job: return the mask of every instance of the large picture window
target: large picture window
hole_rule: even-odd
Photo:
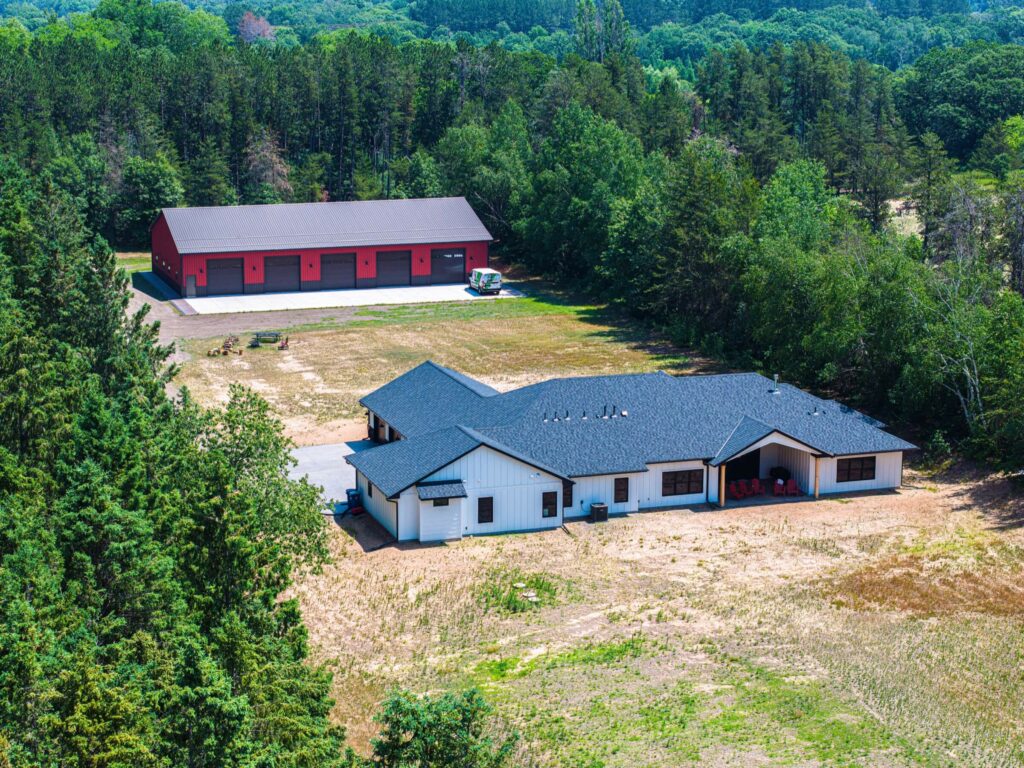
[[[552,491],[542,493],[542,517],[547,518],[556,517],[558,513],[557,510],[557,492]]]
[[[664,472],[662,478],[661,496],[665,497],[698,494],[703,492],[703,485],[704,473],[701,469]]]
[[[837,472],[836,479],[837,483],[852,482],[875,479],[876,473],[876,456],[841,459],[837,459]]]

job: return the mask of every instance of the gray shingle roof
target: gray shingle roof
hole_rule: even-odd
[[[222,253],[247,251],[332,248],[488,241],[493,239],[464,197],[445,198],[180,208],[165,208],[163,213],[179,252],[185,254]]]
[[[423,457],[417,465],[421,478],[446,465],[427,458],[427,446],[452,440],[453,430],[476,445],[487,444],[563,478],[646,470],[653,463],[688,460],[724,461],[775,430],[830,456],[908,450],[915,446],[878,428],[879,422],[850,408],[783,384],[774,393],[772,381],[754,373],[705,376],[671,377],[664,373],[555,379],[502,394],[479,395],[455,381],[441,367],[425,363],[363,399],[363,403],[408,436],[406,451]],[[357,454],[368,457],[392,447],[386,446]],[[394,471],[382,463],[381,479]]]
[[[420,500],[432,500],[458,498],[464,498],[468,495],[462,482],[431,482],[429,483],[422,483],[417,485],[418,496]]]
[[[377,414],[405,436],[436,430],[441,423],[438,419],[439,413],[445,414],[444,424],[477,424],[484,399],[497,395],[497,391],[468,377],[432,362],[427,361],[364,397],[359,403]]]

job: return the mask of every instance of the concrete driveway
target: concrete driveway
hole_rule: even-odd
[[[325,506],[329,506],[334,501],[344,502],[346,489],[355,487],[355,469],[345,461],[344,457],[352,452],[352,448],[346,443],[302,447],[292,450],[297,463],[288,474],[294,479],[306,477],[311,483],[322,487]]]
[[[315,291],[203,297],[176,300],[174,304],[186,314],[229,314],[253,312],[342,307],[433,303],[490,300],[500,298],[517,298],[523,296],[520,291],[506,287],[496,296],[481,296],[464,284]]]
[[[346,462],[344,457],[356,451],[363,450],[373,445],[369,440],[294,448],[292,454],[297,463],[289,472],[289,476],[296,479],[304,477],[310,482],[323,488],[323,498],[325,506],[332,506],[333,502],[344,502],[346,498],[345,490],[355,487],[355,469]]]

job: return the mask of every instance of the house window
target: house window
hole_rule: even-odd
[[[662,476],[661,496],[666,497],[703,493],[703,470],[692,470],[664,472]]]
[[[557,492],[552,491],[542,493],[542,517],[546,518],[557,517]]]
[[[629,479],[624,477],[614,479],[614,503],[624,503],[629,501]]]
[[[478,500],[478,523],[481,524],[493,523],[494,518],[493,507],[493,497],[480,497]]]
[[[372,499],[373,495],[373,485],[371,482],[367,481],[367,497]]]
[[[876,456],[843,459],[838,459],[836,481],[841,483],[875,479],[876,467]]]
[[[449,499],[444,498],[442,499],[433,499],[433,507],[444,507],[449,506]]]
[[[574,502],[573,495],[573,484],[571,481],[563,480],[562,488],[563,508],[568,508],[572,507]]]

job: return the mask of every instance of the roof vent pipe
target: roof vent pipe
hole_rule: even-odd
[[[567,421],[571,419],[570,413],[567,409],[565,415],[564,420]]]
[[[548,422],[548,418],[546,412],[544,412],[543,418],[543,422],[546,423]]]
[[[582,415],[582,419],[584,420],[588,419],[587,415],[585,410],[584,410]]]
[[[617,406],[613,404],[612,407],[612,418],[617,418],[618,416],[617,410]]]
[[[772,394],[778,394],[780,390],[779,389],[779,374],[775,373],[773,377],[773,387]]]
[[[604,419],[608,419],[607,406],[606,404],[603,409],[602,415],[601,418]]]

